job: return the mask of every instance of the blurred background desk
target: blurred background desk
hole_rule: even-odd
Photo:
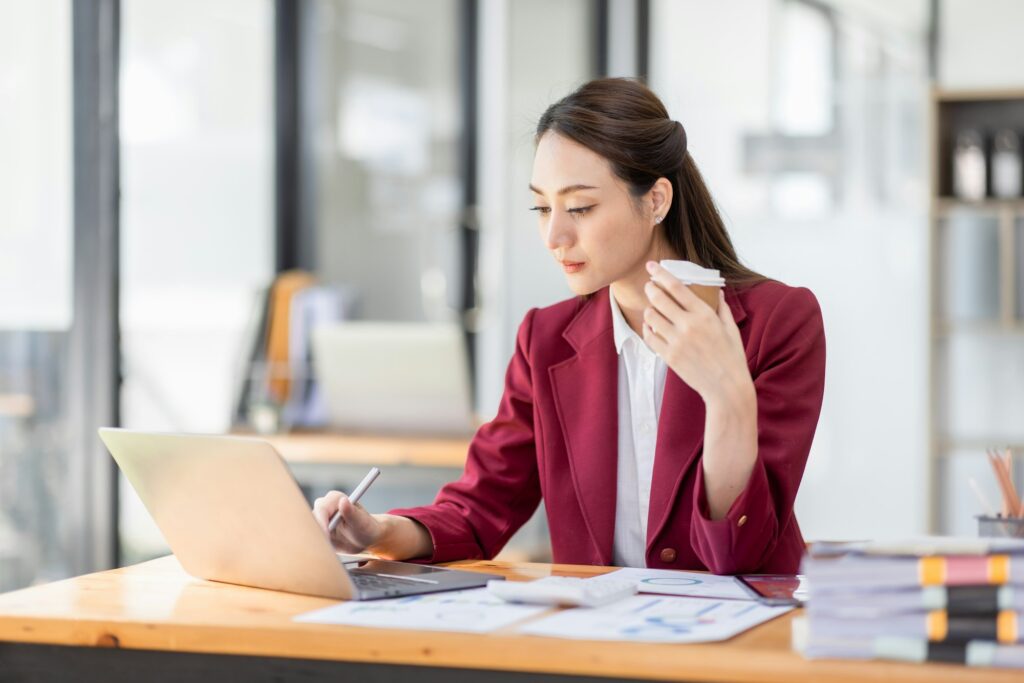
[[[0,417],[5,417],[27,419],[31,417],[35,412],[35,401],[31,395],[22,393],[0,393]]]
[[[404,466],[463,469],[471,436],[455,438],[425,437],[363,434],[321,433],[294,433],[259,436],[271,443],[289,464],[363,464],[381,467],[390,466]]]

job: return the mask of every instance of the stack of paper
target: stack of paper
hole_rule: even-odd
[[[804,562],[803,573],[807,574],[810,594],[805,618],[794,622],[794,646],[809,658],[876,658],[967,663],[973,665],[1024,668],[1024,629],[1020,620],[1024,610],[1024,541],[1013,539],[961,539],[937,537],[897,544],[814,545]]]

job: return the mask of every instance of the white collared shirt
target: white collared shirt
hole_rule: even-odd
[[[611,291],[609,297],[612,313],[614,341],[618,357],[618,451],[617,488],[612,562],[617,566],[646,567],[646,542],[649,506],[658,424],[667,371],[667,366],[628,325]]]

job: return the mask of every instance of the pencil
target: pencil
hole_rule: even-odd
[[[981,490],[977,482],[973,476],[968,477],[968,483],[981,504],[986,515],[990,517],[995,517],[996,513],[988,500]]]
[[[1007,475],[1005,460],[996,452],[992,449],[988,449],[987,454],[996,476],[997,482],[1000,488],[1003,499],[1003,513],[1008,516],[1019,517],[1018,504],[1018,499],[1015,488]]]
[[[1005,447],[1003,455],[1005,466],[1004,468],[1006,477],[1005,477],[1010,490],[1011,497],[1015,510],[1015,517],[1021,517],[1024,513],[1024,508],[1018,503],[1019,499],[1015,483],[1013,477],[1013,456],[1012,451],[1009,447]]]

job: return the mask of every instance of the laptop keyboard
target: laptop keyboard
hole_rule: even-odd
[[[349,575],[353,583],[362,591],[384,591],[412,587],[421,587],[425,584],[421,582],[409,580],[397,577],[385,577],[370,573],[362,573],[357,570],[351,570]]]

